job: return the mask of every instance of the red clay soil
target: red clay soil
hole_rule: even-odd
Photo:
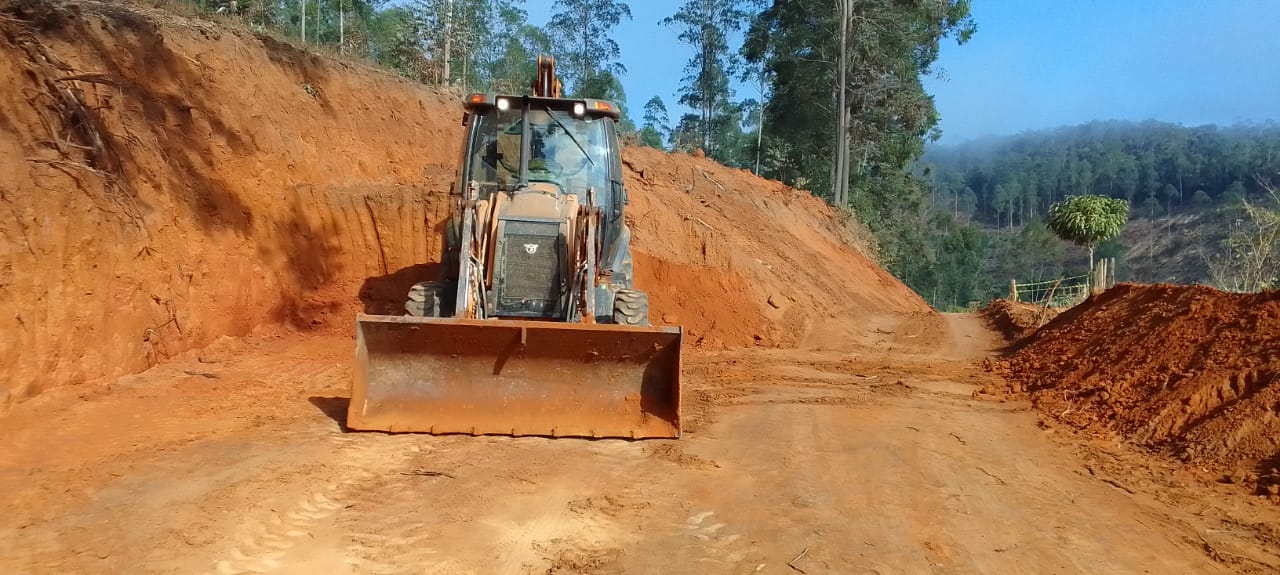
[[[651,293],[656,317],[666,323],[684,325],[693,341],[716,347],[754,344],[791,346],[799,342],[814,322],[834,315],[866,315],[870,313],[923,313],[931,310],[920,297],[861,253],[853,230],[842,222],[831,208],[813,195],[701,158],[635,146],[626,150],[627,185],[634,195],[627,215],[635,237],[637,284]]]
[[[1080,429],[1117,433],[1138,444],[1165,451],[1201,468],[1219,471],[1278,500],[1280,456],[1280,292],[1228,294],[1207,287],[1121,284],[1060,315],[999,366],[1017,386],[1025,386],[1039,410]]]
[[[461,133],[460,95],[436,91],[363,65],[328,59],[264,35],[118,2],[0,1],[0,297],[0,409],[50,388],[136,373],[190,349],[274,323],[305,330],[352,331],[354,312],[396,313],[410,284],[434,277]],[[655,320],[687,326],[690,342],[711,347],[794,344],[815,320],[862,310],[928,312],[923,300],[858,252],[853,235],[827,206],[812,196],[703,159],[645,149],[626,150],[638,285],[651,292]]]
[[[1015,343],[1032,334],[1040,327],[1057,316],[1062,310],[1058,308],[1046,308],[1039,305],[1023,302],[1017,302],[997,298],[979,312],[990,327],[1003,336],[1008,343]]]

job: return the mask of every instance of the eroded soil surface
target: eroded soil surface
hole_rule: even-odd
[[[1038,416],[1023,402],[974,399],[974,391],[990,379],[974,363],[998,345],[977,315],[876,317],[817,329],[801,350],[694,351],[686,359],[686,435],[678,441],[619,441],[343,433],[341,428],[352,343],[348,337],[262,332],[243,340],[224,339],[210,348],[87,393],[64,387],[19,405],[0,420],[12,446],[0,458],[0,572],[11,573],[1082,573],[1265,573],[1277,570],[1276,507],[1113,445],[1087,443],[1038,428]]]

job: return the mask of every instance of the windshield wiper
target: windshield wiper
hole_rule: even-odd
[[[549,106],[544,105],[544,109],[548,112],[548,114],[555,123],[560,126],[565,133],[570,139],[579,149],[592,167],[596,166],[595,165],[589,154],[573,135],[571,131],[560,121],[549,107]]]

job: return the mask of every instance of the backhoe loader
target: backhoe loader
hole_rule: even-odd
[[[634,287],[629,229],[623,217],[628,195],[623,183],[617,106],[609,101],[562,97],[552,58],[540,56],[530,95],[471,94],[464,101],[465,138],[445,241],[440,278],[415,284],[406,296],[405,315],[358,315],[356,327],[356,359],[346,426],[350,429],[448,434],[572,437],[674,438],[680,435],[679,411],[682,328],[649,326],[647,295]]]

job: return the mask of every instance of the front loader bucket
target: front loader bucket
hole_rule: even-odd
[[[356,367],[346,427],[357,430],[560,437],[678,438],[681,329],[677,327],[641,327],[606,324],[574,324],[516,320],[479,320],[360,315],[357,319]]]

